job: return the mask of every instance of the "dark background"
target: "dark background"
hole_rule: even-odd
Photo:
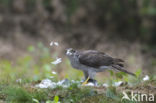
[[[41,42],[47,46],[49,46],[50,41],[55,41],[59,42],[61,47],[58,50],[61,56],[63,54],[63,49],[70,47],[77,49],[96,49],[107,53],[113,56],[123,58],[127,63],[127,68],[133,71],[139,68],[143,69],[146,72],[155,73],[156,63],[156,0],[0,0],[0,56],[1,60],[8,59],[13,61],[17,58],[27,53],[26,48],[30,45],[36,46],[37,42]]]

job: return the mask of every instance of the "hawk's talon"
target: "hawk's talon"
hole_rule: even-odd
[[[88,77],[82,84],[83,86],[89,82],[87,81],[91,78]]]

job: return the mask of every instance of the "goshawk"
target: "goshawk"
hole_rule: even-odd
[[[102,52],[101,52],[94,50],[78,51],[71,48],[69,48],[68,50],[67,48],[66,54],[70,61],[73,68],[75,68],[79,70],[82,70],[84,74],[86,82],[85,80],[86,84],[87,82],[91,82],[96,83],[96,80],[94,79],[96,72],[103,72],[105,70],[110,68],[111,69],[118,70],[129,74],[134,76],[136,75],[128,71],[123,68],[124,66],[123,62],[125,62],[122,59],[114,58]]]

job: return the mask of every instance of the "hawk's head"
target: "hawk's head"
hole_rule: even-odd
[[[67,48],[69,49],[66,49],[66,55],[69,56],[75,56],[73,55],[77,52],[73,49],[71,48]]]

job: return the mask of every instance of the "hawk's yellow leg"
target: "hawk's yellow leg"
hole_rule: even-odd
[[[81,84],[83,85],[87,84],[87,83],[89,79],[89,77]]]

